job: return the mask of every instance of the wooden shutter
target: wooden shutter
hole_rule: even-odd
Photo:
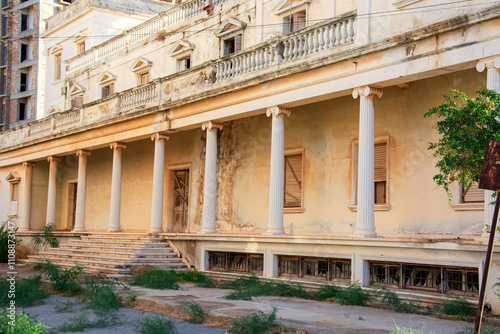
[[[484,190],[482,189],[478,189],[477,184],[470,186],[467,190],[467,187],[463,187],[463,191],[462,195],[463,201],[464,203],[477,202],[484,202]]]
[[[306,13],[305,11],[301,11],[292,15],[292,31],[296,31],[300,29],[302,29],[306,27]]]
[[[374,149],[374,181],[377,182],[386,181],[387,175],[387,143],[378,143],[380,144],[375,144]]]
[[[102,86],[102,95],[101,93],[102,98],[104,98],[108,96],[109,95],[108,92],[108,86],[104,86],[103,88]]]
[[[234,52],[238,52],[241,51],[242,47],[242,35],[238,35],[234,37]]]
[[[284,207],[302,207],[302,183],[303,177],[302,158],[302,154],[297,154],[295,155],[291,155],[285,156],[285,186]]]

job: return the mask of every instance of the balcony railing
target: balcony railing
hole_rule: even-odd
[[[130,46],[145,40],[166,31],[172,27],[196,16],[203,12],[203,9],[206,5],[206,0],[191,0],[174,7],[173,7],[157,16],[105,42],[98,45],[79,55],[67,60],[67,72],[73,72],[86,67],[105,58],[110,55],[125,49]],[[212,0],[212,5],[219,5],[229,0]]]
[[[243,82],[251,77],[258,77],[267,72],[277,70],[283,66],[295,66],[294,61],[301,58],[329,56],[334,49],[353,42],[355,35],[354,25],[356,17],[352,12],[344,17],[332,19],[285,36],[262,43],[250,49],[233,55],[229,55],[217,61],[205,63],[195,67],[107,97],[84,105],[80,107],[51,115],[47,117],[3,132],[0,141],[0,149],[38,140],[49,135],[56,135],[92,124],[116,121],[118,117],[135,113],[144,110],[159,110],[163,104],[193,96],[193,92],[204,93],[218,89],[238,80]]]
[[[355,15],[350,15],[320,23],[266,43],[262,46],[258,46],[229,57],[225,57],[215,63],[216,71],[216,82],[220,82],[232,78],[270,67],[274,65],[305,57],[327,50],[333,49],[346,44],[353,42],[355,37]]]

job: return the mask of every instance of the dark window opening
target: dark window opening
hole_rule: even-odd
[[[18,121],[26,120],[27,118],[27,105],[25,102],[19,101],[18,108]]]
[[[0,95],[2,95],[6,94],[6,72],[4,68],[0,69]]]
[[[231,38],[227,39],[223,41],[223,56],[228,55],[237,52],[241,51],[242,47],[242,35],[238,35]]]
[[[28,45],[21,43],[20,46],[20,61],[22,62],[29,59],[28,54]]]
[[[24,14],[21,14],[21,28],[20,26],[21,31],[25,31],[28,30],[28,15]]]
[[[83,95],[77,95],[79,96],[74,96],[71,101],[71,107],[73,108],[77,108],[83,105]]]
[[[24,92],[28,90],[28,74],[26,73],[21,72],[20,75],[20,83],[19,90],[20,92]]]
[[[281,256],[278,258],[279,276],[293,278],[302,278],[307,280],[320,281],[344,281],[349,282],[351,278],[351,260],[319,258]]]
[[[1,36],[3,37],[7,36],[7,26],[8,28],[7,16],[5,14],[1,14]]]
[[[7,48],[5,44],[3,42],[0,46],[0,66],[4,66],[7,65]]]
[[[260,276],[263,272],[263,255],[259,254],[234,253],[218,252],[209,252],[209,270],[218,271],[234,272],[245,273],[254,273]]]

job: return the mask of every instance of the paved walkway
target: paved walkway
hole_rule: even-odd
[[[230,290],[211,288],[199,288],[189,284],[181,284],[181,290],[155,290],[136,287],[122,291],[123,294],[136,295],[138,300],[163,306],[179,306],[184,301],[192,300],[196,302],[212,316],[236,317],[258,311],[271,312],[273,305],[278,308],[278,322],[286,326],[305,329],[320,334],[332,333],[341,334],[376,334],[387,333],[395,327],[394,323],[403,328],[419,330],[425,333],[433,331],[437,334],[455,334],[473,325],[467,322],[446,320],[422,315],[400,313],[374,308],[366,307],[348,306],[325,302],[310,301],[292,298],[272,297],[258,297],[251,301],[227,300],[223,298]]]

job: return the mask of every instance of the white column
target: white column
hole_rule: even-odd
[[[165,147],[165,141],[169,139],[169,137],[160,133],[157,133],[151,136],[151,140],[155,142],[154,161],[153,182],[152,199],[151,218],[150,233],[158,233],[163,232],[163,205],[164,183]]]
[[[86,196],[86,191],[87,169],[87,160],[91,153],[89,151],[79,150],[75,153],[79,158],[78,171],[77,192],[76,205],[75,220],[75,224],[73,232],[81,232],[85,231],[85,218]]]
[[[205,170],[204,183],[204,193],[203,212],[201,233],[217,233],[216,228],[216,181],[217,159],[217,133],[218,129],[222,129],[222,124],[211,122],[207,122],[202,124],[202,129],[207,131],[206,144]]]
[[[110,218],[108,230],[110,232],[116,232],[120,230],[120,222],[121,200],[121,180],[122,150],[127,146],[122,143],[115,142],[110,145],[111,150],[113,148],[113,159],[112,180],[111,189],[110,212]]]
[[[57,176],[57,167],[58,163],[61,159],[53,156],[49,156],[47,160],[48,160],[50,164],[49,171],[48,195],[47,204],[46,225],[51,224],[55,224],[56,200]]]
[[[270,184],[269,207],[269,216],[267,233],[272,234],[284,234],[283,218],[284,200],[284,117],[290,115],[291,109],[274,106],[275,107],[268,108],[266,113],[268,117],[272,116],[271,158],[270,171]]]
[[[359,135],[358,158],[358,177],[357,200],[357,224],[355,233],[365,236],[372,237],[377,235],[375,230],[374,215],[374,105],[373,103],[375,95],[380,98],[383,93],[381,89],[369,87],[361,87],[353,91],[352,96],[355,98],[360,97],[360,120]]]
[[[487,70],[487,89],[492,90],[496,92],[500,92],[500,58],[495,59],[484,60],[477,63],[476,69],[480,72]],[[484,229],[483,236],[489,236],[486,225],[491,225],[493,219],[494,207],[495,198],[493,196],[494,192],[492,191],[485,190],[484,205]]]
[[[22,215],[19,220],[19,231],[22,232],[26,231],[30,231],[31,213],[32,191],[32,178],[33,168],[35,164],[30,162],[23,162],[23,166],[25,167],[24,186],[23,199],[21,203],[22,207]]]

